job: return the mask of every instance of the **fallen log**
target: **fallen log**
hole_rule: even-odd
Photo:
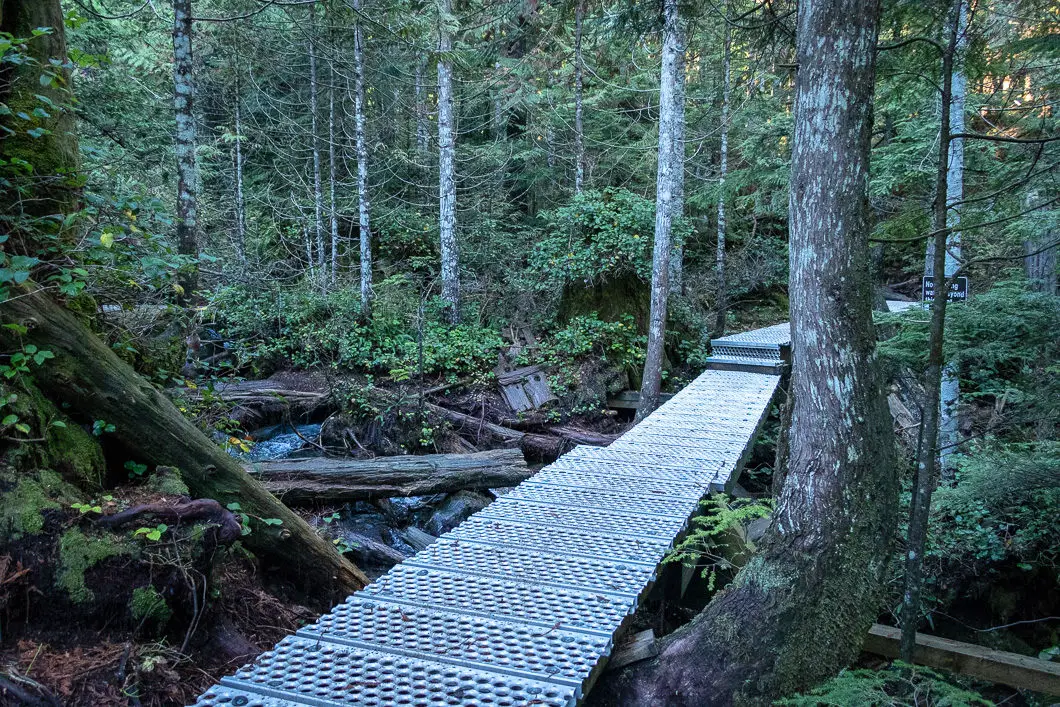
[[[503,486],[515,486],[532,475],[519,449],[501,449],[469,454],[410,455],[362,460],[321,458],[295,459],[257,463],[247,469],[271,491],[289,504],[320,502],[335,503],[403,496],[417,496]]]
[[[328,404],[329,391],[316,388],[317,382],[307,376],[308,380],[254,380],[218,383],[210,389],[196,388],[173,388],[166,391],[172,397],[179,397],[194,401],[202,400],[208,396],[233,405],[230,415],[248,429],[266,424],[270,420],[277,420],[287,418],[302,419],[312,415]]]
[[[5,322],[16,322],[28,330],[19,340],[7,330],[0,330],[8,348],[32,344],[56,357],[33,370],[36,385],[53,401],[69,406],[69,412],[85,421],[103,420],[115,430],[106,435],[122,446],[130,459],[153,466],[176,466],[194,497],[215,499],[223,505],[239,502],[241,511],[252,519],[253,532],[242,539],[250,549],[290,576],[299,578],[310,591],[325,600],[357,590],[367,583],[367,577],[301,518],[275,498],[232,457],[218,447],[178,411],[171,401],[128,366],[72,312],[58,305],[39,290],[23,290],[0,304],[0,314]]]
[[[507,441],[516,441],[525,446],[528,442],[535,451],[544,447],[561,447],[556,437],[572,443],[599,446],[606,446],[617,439],[618,435],[596,433],[570,426],[557,426],[544,429],[545,434],[536,434],[517,430],[490,422],[484,419],[432,404],[425,404],[425,409],[429,412],[453,423],[461,428],[488,432]],[[551,438],[552,442],[547,441]]]

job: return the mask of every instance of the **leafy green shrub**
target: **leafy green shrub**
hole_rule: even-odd
[[[977,693],[954,684],[938,673],[926,668],[905,664],[897,661],[889,667],[878,671],[863,669],[847,670],[820,686],[811,690],[807,693],[776,701],[775,705],[790,707],[956,707],[990,706],[994,704]]]
[[[929,601],[943,605],[1005,574],[1031,572],[1041,568],[1050,573],[1060,566],[1060,442],[1028,445],[980,444],[959,457],[956,485],[939,487],[934,496],[925,561],[927,570],[926,593]]]
[[[1024,281],[1012,280],[998,283],[991,290],[973,297],[966,303],[947,307],[945,347],[946,359],[957,367],[962,384],[962,396],[972,398],[1006,396],[1008,403],[1018,403],[1048,396],[1055,400],[1060,392],[1060,368],[1056,363],[1060,356],[1060,298],[1031,290]],[[918,371],[923,369],[927,353],[929,314],[924,309],[913,308],[899,315],[884,317],[884,321],[897,324],[896,334],[880,344],[881,356],[893,366],[907,366]]]
[[[538,287],[551,288],[566,282],[579,281],[589,282],[632,274],[646,281],[651,279],[652,252],[655,212],[654,202],[624,189],[610,189],[599,191],[585,191],[568,205],[541,214],[543,223],[539,239],[530,256],[530,267],[538,276]],[[679,219],[674,227],[673,241],[676,246],[684,242],[692,231],[686,219]]]
[[[359,291],[353,288],[341,289],[325,294],[304,290],[262,292],[231,285],[213,293],[210,306],[215,315],[221,335],[233,345],[243,363],[266,369],[289,361],[298,367],[328,366],[341,369],[393,374],[398,380],[416,374],[419,366],[419,335],[414,317],[411,323],[394,315],[391,308],[382,308],[369,324],[361,321]],[[498,351],[503,342],[496,330],[474,324],[448,325],[432,314],[437,308],[432,302],[423,325],[423,372],[428,375],[445,374],[462,375],[490,370],[495,364]]]

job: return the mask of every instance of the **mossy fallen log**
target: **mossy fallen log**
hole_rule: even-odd
[[[519,449],[501,449],[468,454],[408,455],[361,460],[320,458],[287,460],[256,463],[251,468],[252,474],[263,482],[267,488],[287,503],[336,503],[399,496],[414,496],[517,485],[532,475]]]
[[[35,382],[48,398],[84,422],[103,420],[114,429],[106,434],[121,444],[134,462],[178,467],[193,497],[214,499],[226,505],[235,502],[251,520],[252,533],[243,538],[247,547],[288,576],[299,578],[313,595],[326,600],[359,589],[367,583],[367,577],[310,526],[249,475],[242,466],[209,439],[178,411],[174,404],[128,366],[74,314],[55,303],[40,290],[22,290],[0,305],[4,323],[17,323],[29,329],[21,338],[6,328],[1,335],[9,349],[31,343],[54,354],[55,358],[32,370]]]

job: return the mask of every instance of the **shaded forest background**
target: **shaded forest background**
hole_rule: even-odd
[[[607,407],[609,397],[640,388],[648,331],[659,129],[661,18],[657,3],[561,2],[257,2],[222,0],[146,4],[78,0],[62,3],[68,64],[41,62],[40,87],[2,105],[6,146],[0,167],[5,229],[0,298],[12,297],[30,277],[91,325],[117,356],[174,399],[186,417],[233,455],[250,453],[263,426],[331,421],[330,433],[305,442],[356,457],[484,450],[511,442],[424,412],[426,400],[470,416],[544,433],[557,427],[606,436],[629,423]],[[965,139],[959,235],[973,299],[947,313],[946,360],[961,382],[956,472],[939,490],[931,513],[923,625],[942,635],[1044,657],[1057,656],[1060,380],[1055,245],[1060,235],[1056,101],[1060,8],[1043,0],[986,0],[971,5],[961,64],[967,77],[965,131],[988,139]],[[0,618],[6,674],[26,677],[72,704],[128,703],[176,704],[313,615],[329,599],[236,546],[170,522],[105,532],[85,520],[188,491],[180,470],[158,465],[115,441],[114,420],[49,408],[32,382],[53,358],[5,319],[0,538],[17,552],[0,551]],[[664,389],[674,390],[703,369],[712,336],[788,320],[788,207],[795,66],[794,5],[722,0],[682,6],[683,192],[675,217]],[[945,42],[951,3],[893,1],[883,3],[871,158],[872,266],[881,299],[919,299],[938,171],[941,65],[935,43]],[[880,316],[883,361],[902,448],[902,518],[910,497],[929,329],[923,310]],[[496,369],[502,351],[517,365],[541,365],[557,400],[539,411],[516,416],[497,394]],[[380,509],[336,504],[301,512],[337,549],[362,565],[387,564],[346,539]],[[249,379],[323,398],[268,414],[225,399],[224,388]],[[780,411],[776,412],[744,483],[768,512]],[[4,91],[52,32],[18,32],[3,24]],[[59,172],[77,203],[59,212],[37,208],[42,176]],[[63,165],[52,138],[76,119],[77,166]],[[452,221],[446,216],[444,127],[452,100]],[[174,60],[174,10],[191,13],[190,53]],[[880,620],[894,623],[902,590],[897,562]],[[277,520],[224,504],[261,538]],[[174,118],[174,91],[190,90],[190,123]],[[663,622],[672,629],[700,609],[707,593]],[[33,587],[58,603],[44,611],[30,594]],[[66,612],[74,612],[85,631],[70,634]],[[533,451],[545,460],[566,447]],[[451,91],[438,79],[451,70]]]

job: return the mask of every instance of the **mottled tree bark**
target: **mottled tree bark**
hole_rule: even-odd
[[[665,359],[665,338],[669,288],[669,275],[674,211],[675,172],[683,167],[683,143],[678,143],[679,130],[676,124],[680,116],[677,105],[679,96],[677,87],[681,52],[678,9],[677,0],[664,0],[663,50],[661,64],[657,184],[651,295],[647,348],[640,393],[640,401],[635,420],[639,422],[656,409],[659,403],[663,366]]]
[[[577,196],[583,191],[585,171],[585,155],[583,125],[583,56],[582,51],[583,25],[585,9],[585,0],[576,0],[575,15],[575,49],[574,72],[574,88],[575,110],[574,120],[575,158],[575,176],[574,192]]]
[[[172,35],[174,55],[174,106],[176,125],[174,140],[177,165],[176,231],[178,252],[182,255],[198,259],[198,229],[197,206],[199,172],[196,150],[197,136],[193,111],[195,98],[193,74],[193,25],[191,0],[173,0],[174,22]],[[182,303],[191,299],[198,287],[198,265],[196,261],[182,268],[178,280],[181,290],[178,299]]]
[[[354,0],[354,8],[356,15],[354,31],[354,64],[355,74],[354,91],[355,113],[355,134],[358,172],[357,186],[358,194],[360,270],[360,293],[361,315],[364,320],[370,320],[372,315],[372,260],[370,218],[370,205],[368,193],[368,152],[366,142],[366,125],[364,91],[364,42],[362,25],[360,19],[361,0]]]
[[[450,323],[458,323],[460,318],[460,293],[458,247],[455,228],[456,193],[455,174],[455,136],[453,118],[452,59],[452,36],[449,23],[453,21],[452,15],[451,0],[438,0],[439,10],[437,75],[438,79],[439,196],[439,211],[442,299],[446,307],[446,316]]]
[[[726,267],[726,247],[727,225],[725,206],[725,186],[728,169],[728,137],[729,131],[731,88],[731,29],[728,16],[729,5],[727,1],[724,7],[724,49],[722,73],[722,90],[719,159],[717,226],[717,238],[715,264],[717,284],[717,312],[712,338],[724,337],[728,307],[728,287]]]
[[[770,703],[773,698],[808,687],[828,677],[854,659],[880,607],[881,591],[896,522],[897,490],[893,433],[876,358],[875,333],[871,318],[872,285],[868,265],[869,213],[867,195],[879,3],[856,0],[803,0],[798,9],[796,101],[790,197],[791,270],[790,289],[794,360],[792,379],[793,405],[788,470],[770,527],[756,554],[733,581],[696,619],[664,640],[658,658],[619,673],[596,700],[629,707],[644,705],[690,706]]]

